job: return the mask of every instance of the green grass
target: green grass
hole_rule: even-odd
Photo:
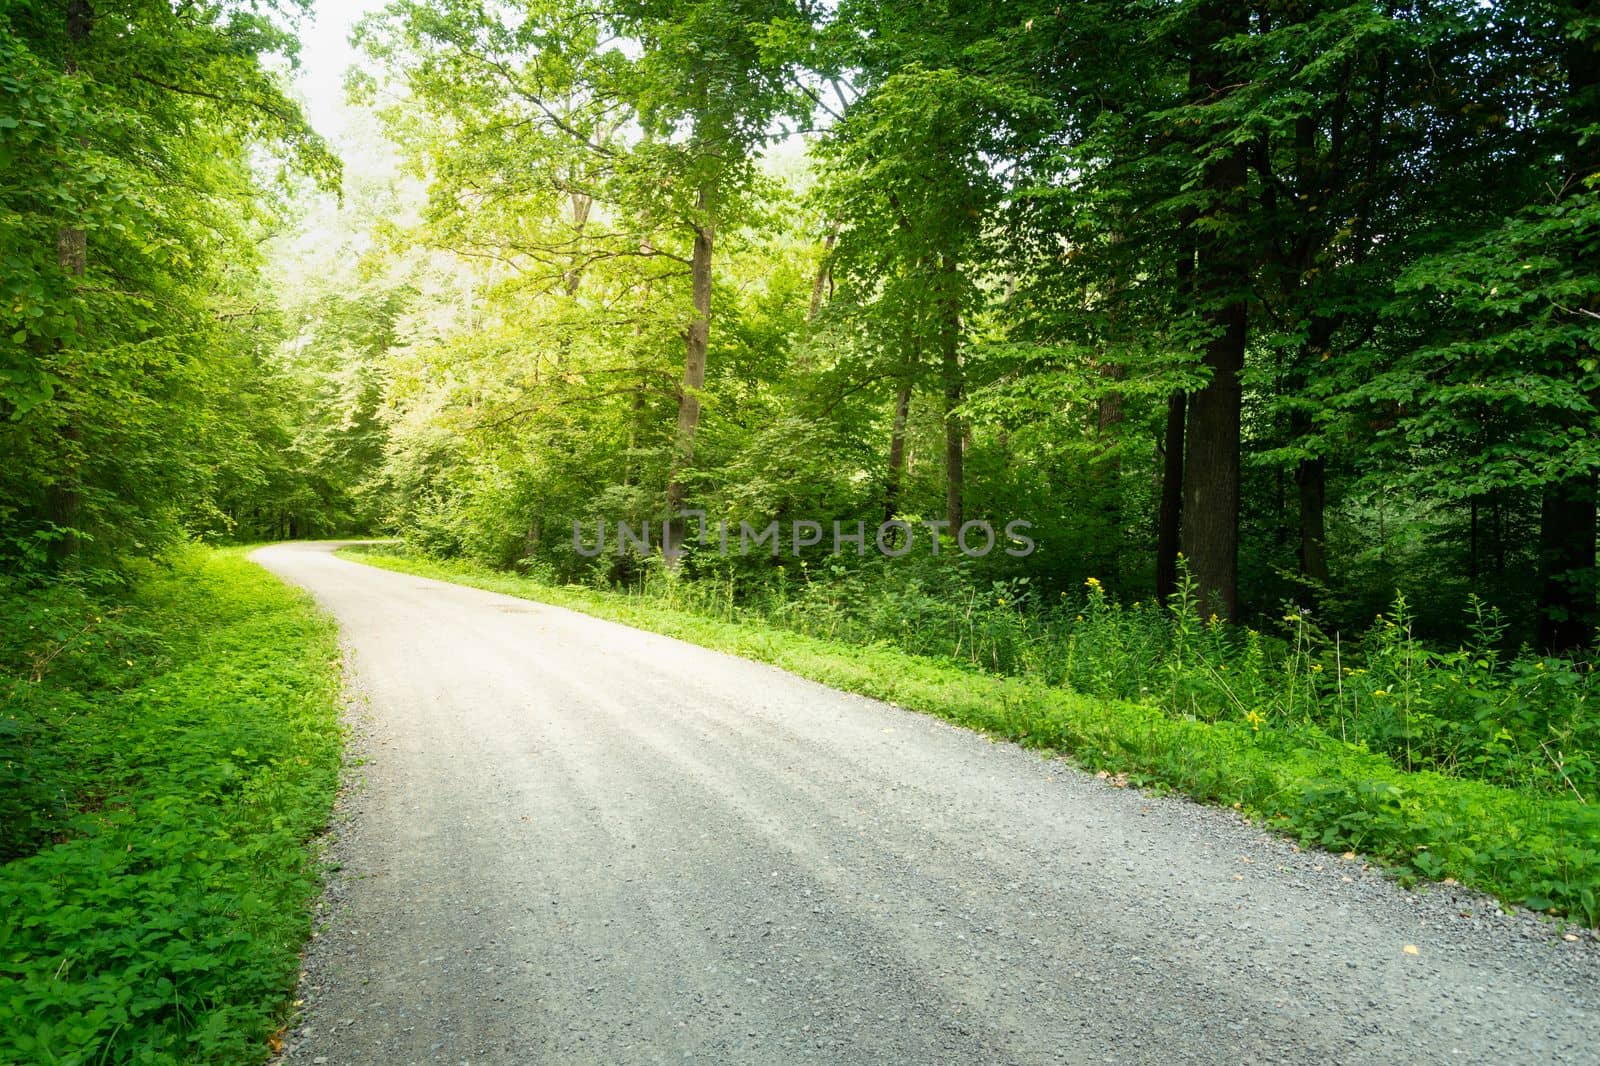
[[[270,1036],[286,1019],[319,878],[311,850],[332,806],[340,760],[338,650],[334,625],[303,596],[243,558],[243,550],[191,550],[139,571],[129,590],[111,601],[64,588],[25,591],[0,586],[0,697],[0,825],[0,1061],[36,1063],[260,1062],[268,1056]]]
[[[1035,677],[999,675],[948,660],[919,656],[881,644],[857,644],[818,638],[750,620],[732,621],[690,613],[642,597],[576,586],[555,586],[479,566],[370,552],[346,552],[368,564],[551,603],[772,664],[822,683],[895,703],[1029,746],[1066,754],[1087,768],[1126,774],[1134,784],[1179,790],[1201,801],[1238,807],[1306,843],[1338,851],[1357,850],[1390,866],[1404,879],[1450,877],[1514,903],[1600,925],[1600,811],[1579,802],[1428,771],[1406,772],[1389,759],[1310,724],[1210,721],[1170,713],[1157,705],[1081,695]]]

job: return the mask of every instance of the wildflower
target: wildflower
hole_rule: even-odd
[[[1005,607],[1008,603],[1004,597],[997,597],[996,602],[997,606],[1001,607]]]
[[[1085,586],[1094,591],[1102,591],[1102,585],[1098,578],[1091,576],[1086,579]]]
[[[1263,715],[1259,711],[1252,710],[1246,713],[1246,719],[1251,725],[1254,731],[1259,732],[1261,725],[1265,720]]]
[[[1081,613],[1076,616],[1076,621],[1080,622],[1084,621],[1084,617]]]
[[[1542,661],[1535,664],[1537,670],[1542,670],[1546,669],[1546,664]]]
[[[1381,698],[1385,697],[1389,694],[1386,689],[1375,689],[1372,694],[1375,698]]]
[[[1322,672],[1323,668],[1322,664],[1318,663],[1313,663],[1310,668],[1312,672],[1317,673]]]
[[[1133,605],[1132,605],[1135,610],[1141,607],[1141,601],[1134,601]]]

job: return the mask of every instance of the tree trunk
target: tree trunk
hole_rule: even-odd
[[[941,364],[944,404],[945,439],[946,517],[950,535],[955,536],[963,523],[964,465],[964,449],[965,431],[960,412],[964,390],[959,354],[960,322],[955,266],[946,255],[941,261],[947,288],[945,314],[941,338]]]
[[[700,415],[700,391],[704,385],[710,325],[714,229],[708,216],[709,197],[703,189],[697,199],[699,218],[695,231],[691,263],[692,298],[694,313],[686,332],[685,359],[675,438],[672,472],[667,493],[668,519],[676,525],[678,512],[684,503],[684,488],[681,480],[683,469],[693,462],[695,437]]]
[[[1123,393],[1115,387],[1106,387],[1097,401],[1096,420],[1096,434],[1099,453],[1095,474],[1099,487],[1098,507],[1109,535],[1100,547],[1097,571],[1114,587],[1120,586],[1123,538],[1122,477],[1123,467],[1119,442],[1116,438],[1125,419],[1125,405]],[[1100,367],[1102,376],[1110,382],[1119,383],[1126,379],[1126,367],[1120,364],[1111,364]]]
[[[623,486],[631,486],[634,482],[634,461],[638,445],[640,426],[646,406],[646,395],[647,383],[642,380],[635,388],[631,405],[627,441],[627,453],[624,459],[622,482]]]
[[[48,491],[47,511],[60,536],[49,544],[52,561],[59,565],[76,555],[80,547],[81,496],[77,453],[81,430],[75,421],[68,421],[62,429],[65,469]],[[68,46],[64,64],[65,73],[71,77],[79,72],[78,51],[91,35],[95,12],[88,0],[69,0],[65,15]],[[87,235],[84,227],[62,226],[56,235],[56,255],[59,268],[68,275],[81,278],[87,271]]]
[[[1166,605],[1177,588],[1177,561],[1180,539],[1180,518],[1182,509],[1185,427],[1187,397],[1183,391],[1174,391],[1168,398],[1162,457],[1163,461],[1160,501],[1157,526],[1156,571],[1155,582],[1158,601]]]
[[[1299,529],[1298,559],[1301,575],[1316,587],[1325,587],[1330,579],[1326,548],[1326,459],[1318,455],[1299,460],[1294,471],[1294,480],[1297,488]],[[1310,368],[1329,356],[1329,350],[1337,324],[1335,319],[1315,314],[1309,325],[1307,338],[1299,354],[1300,373],[1296,375],[1295,386],[1300,387]],[[1291,419],[1293,435],[1297,441],[1306,437],[1313,429],[1309,416],[1296,412]]]
[[[1540,647],[1554,654],[1566,654],[1594,645],[1596,614],[1596,475],[1589,473],[1545,486],[1541,507],[1540,565],[1542,584],[1539,638]]]
[[[1211,381],[1190,396],[1187,424],[1181,535],[1180,542],[1196,582],[1202,615],[1215,615],[1230,622],[1238,619],[1237,564],[1240,506],[1240,443],[1241,375],[1245,335],[1245,305],[1241,302],[1228,302],[1205,315],[1222,332],[1207,345],[1204,362],[1211,372]]]
[[[892,520],[899,507],[904,469],[906,429],[912,392],[911,384],[908,380],[900,386],[896,396],[888,460],[888,469],[885,486],[884,522]]]
[[[1301,460],[1297,465],[1294,476],[1298,492],[1299,512],[1299,561],[1301,573],[1307,580],[1319,586],[1326,586],[1330,578],[1326,549],[1326,462],[1321,456]]]
[[[1240,506],[1240,449],[1241,383],[1247,324],[1248,259],[1242,252],[1238,233],[1223,232],[1244,210],[1245,158],[1236,147],[1206,165],[1203,179],[1208,201],[1202,214],[1211,224],[1197,227],[1196,292],[1202,318],[1213,332],[1202,359],[1211,376],[1206,385],[1190,396],[1187,416],[1181,542],[1196,582],[1201,612],[1234,622],[1238,617],[1237,566]],[[1220,3],[1201,10],[1191,74],[1191,98],[1215,101],[1227,95],[1228,73],[1216,42],[1246,30],[1247,8]]]
[[[829,257],[836,244],[839,226],[836,222],[831,228],[824,241],[822,258],[817,268],[806,318],[807,322],[812,321],[819,313],[825,293],[831,289],[832,278],[829,261]]]

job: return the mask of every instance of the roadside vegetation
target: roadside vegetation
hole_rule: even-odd
[[[280,1016],[312,884],[304,850],[334,788],[332,635],[305,603],[235,556],[188,552],[189,543],[379,532],[401,536],[419,558],[381,561],[535,595],[726,648],[1260,816],[1324,847],[1364,850],[1410,876],[1454,877],[1528,906],[1600,923],[1600,567],[1600,16],[1576,0],[1316,0],[1294,5],[1040,0],[958,5],[767,0],[394,0],[359,20],[347,132],[332,146],[306,121],[291,84],[308,0],[181,4],[0,2],[0,859],[0,1060],[250,1059]],[[686,530],[696,511],[713,523],[915,526],[920,547],[898,560],[797,547],[792,555],[587,555],[573,525]],[[931,556],[924,527],[1027,522],[1032,555]]]
[[[286,1021],[318,878],[311,849],[332,805],[340,760],[338,651],[333,625],[303,596],[233,551],[194,548],[133,568],[119,593],[65,581],[45,590],[0,583],[0,1028],[0,1061],[20,1063],[259,1062],[268,1056],[272,1034]]]
[[[725,583],[686,580],[661,566],[627,588],[561,584],[460,561],[445,562],[383,548],[344,551],[371,564],[557,604],[781,666],[809,678],[939,716],[1023,744],[1061,752],[1087,768],[1123,775],[1132,784],[1179,790],[1201,801],[1237,807],[1313,846],[1370,855],[1406,878],[1453,879],[1517,904],[1600,926],[1600,808],[1595,805],[1600,689],[1595,673],[1558,658],[1500,656],[1494,615],[1474,613],[1481,642],[1444,653],[1428,649],[1409,632],[1404,601],[1357,639],[1334,642],[1294,613],[1275,636],[1199,618],[1184,580],[1171,612],[1149,604],[1118,605],[1093,580],[1078,594],[1041,605],[1023,583],[961,588],[959,572],[919,575],[890,588],[893,572],[780,580],[747,597]]]

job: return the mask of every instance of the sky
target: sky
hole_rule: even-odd
[[[344,72],[357,58],[349,43],[350,31],[363,15],[382,8],[386,0],[318,0],[314,9],[314,19],[302,24],[301,68],[296,79],[297,85],[305,97],[307,115],[315,129],[331,140],[337,141],[345,129],[346,117],[343,83]]]

